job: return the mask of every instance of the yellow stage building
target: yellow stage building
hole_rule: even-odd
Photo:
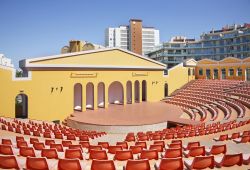
[[[17,117],[44,120],[63,120],[68,116],[75,111],[84,111],[87,109],[93,109],[106,108],[111,104],[125,105],[143,101],[154,102],[159,101],[187,83],[195,78],[194,69],[196,65],[196,61],[191,59],[174,67],[166,72],[166,66],[161,63],[131,52],[117,48],[104,49],[63,54],[52,56],[31,59],[27,59],[20,61],[20,67],[23,71],[24,77],[19,78],[15,77],[16,69],[0,65],[0,80],[1,84],[0,93],[0,116]]]
[[[219,79],[223,80],[224,79],[235,80],[250,81],[250,57],[244,59],[240,59],[232,57],[228,57],[220,61],[217,61],[209,59],[204,59],[197,62],[196,71],[196,78],[199,79]]]

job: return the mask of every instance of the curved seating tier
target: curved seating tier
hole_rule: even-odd
[[[218,119],[219,115],[219,109],[224,113],[224,120],[229,120],[234,110],[237,114],[237,118],[245,118],[246,108],[250,108],[250,97],[248,95],[250,88],[250,84],[243,81],[227,80],[194,80],[191,84],[187,85],[184,89],[178,90],[178,92],[173,96],[169,99],[165,101],[167,102],[179,106],[189,115],[191,120],[195,120],[195,113],[191,110],[196,110],[200,115],[200,121],[204,122],[211,121],[221,121]],[[206,119],[208,115],[206,114],[210,114],[211,119]],[[238,95],[243,93],[244,97]],[[239,85],[240,89],[236,89]]]

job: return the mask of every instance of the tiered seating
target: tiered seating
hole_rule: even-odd
[[[165,102],[167,102],[182,107],[183,111],[189,115],[192,120],[195,120],[197,111],[200,116],[200,121],[213,121],[217,120],[220,109],[224,114],[224,120],[228,120],[231,116],[232,110],[236,110],[238,118],[244,118],[246,110],[245,106],[250,107],[250,96],[239,97],[237,98],[231,96],[236,92],[245,92],[250,89],[250,85],[248,84],[244,86],[244,90],[234,90],[234,92],[228,92],[229,87],[235,87],[239,85],[242,85],[243,81],[221,80],[196,80],[191,84],[185,88],[186,89],[181,90],[170,99]],[[211,114],[211,119],[207,120],[207,114]]]
[[[227,153],[227,145],[223,144],[218,145],[214,145],[210,148],[201,145],[199,141],[186,143],[187,145],[183,144],[182,140],[170,140],[172,141],[157,140],[152,144],[148,145],[145,141],[134,143],[120,142],[123,144],[129,145],[131,149],[133,145],[141,148],[138,152],[134,152],[134,150],[123,148],[121,144],[118,150],[112,153],[110,151],[113,146],[108,143],[108,147],[106,149],[99,145],[89,145],[88,149],[80,145],[79,148],[71,149],[70,145],[64,146],[60,143],[62,149],[54,148],[53,143],[39,150],[33,147],[37,143],[43,143],[39,140],[35,141],[33,137],[28,141],[22,137],[17,136],[15,141],[8,139],[2,140],[2,144],[0,144],[0,168],[8,168],[45,169],[86,169],[87,162],[90,161],[91,170],[102,169],[114,170],[118,168],[118,166],[124,166],[125,169],[151,169],[153,165],[157,169],[183,169],[184,165],[189,169],[198,169],[218,167],[227,167],[236,165],[241,166],[243,163],[247,165],[249,164],[249,154],[244,154],[240,153],[230,154]],[[26,142],[27,146],[18,146],[17,142]],[[120,165],[115,164],[116,161],[121,161],[124,163]],[[250,133],[249,131],[244,133],[245,134]],[[96,149],[90,149],[91,146]],[[78,144],[72,144],[75,146]]]
[[[146,132],[147,133],[142,132],[138,132],[136,135],[133,133],[128,133],[125,139],[125,141],[129,142],[134,141],[143,141],[156,140],[175,139],[188,138],[196,136],[202,136],[210,134],[214,134],[239,127],[250,123],[250,119],[245,121],[238,121],[240,122],[233,121],[222,123],[219,122],[205,125],[204,123],[199,125],[187,126],[180,127],[167,129],[162,129],[164,130],[154,132],[150,131]]]
[[[0,118],[0,126],[1,130],[17,133],[15,137],[0,137],[0,169],[18,169],[22,168],[27,169],[71,169],[112,170],[119,169],[134,170],[157,169],[161,170],[170,169],[202,169],[206,168],[240,166],[250,164],[250,153],[227,152],[232,146],[236,147],[240,145],[248,146],[250,143],[250,130],[238,131],[238,128],[242,128],[249,127],[250,121],[244,114],[248,111],[248,106],[249,98],[245,95],[234,95],[230,92],[244,93],[238,90],[234,87],[248,88],[248,85],[240,81],[227,81],[197,80],[189,84],[185,89],[181,90],[171,99],[167,102],[180,106],[189,115],[191,120],[196,120],[200,118],[201,123],[196,125],[188,125],[162,129],[157,131],[137,132],[132,132],[127,134],[124,141],[115,141],[112,143],[105,141],[106,132],[77,130],[69,127],[48,122],[29,120],[24,120],[5,118]],[[214,143],[209,147],[196,138],[207,140]],[[218,118],[221,110],[224,114],[224,120],[221,122]],[[231,114],[237,112],[237,119],[232,121]],[[227,132],[232,130],[232,134]]]
[[[39,137],[50,138],[60,139],[75,140],[88,141],[90,137],[90,139],[92,139],[100,137],[106,134],[105,132],[89,131],[82,131],[77,129],[69,128],[69,127],[58,124],[29,120],[28,122],[25,122],[21,120],[4,118],[0,118],[0,123],[2,123],[1,128],[2,130],[6,130],[22,134],[35,136]]]

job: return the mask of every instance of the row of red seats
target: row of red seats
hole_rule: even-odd
[[[247,165],[250,163],[250,155],[248,155],[244,158],[242,153],[237,154],[227,154],[222,157],[216,159],[214,156],[198,156],[191,160],[185,160],[184,165],[189,169],[202,169],[209,168],[213,169],[215,167],[230,167],[236,165],[241,166],[243,163]],[[25,169],[40,169],[47,170],[50,168],[55,168],[59,170],[70,170],[68,169],[80,170],[84,169],[79,159],[59,159],[56,165],[50,167],[46,158],[42,157],[38,158],[34,157],[27,157],[25,165],[26,165]],[[155,164],[156,170],[169,170],[173,169],[178,170],[184,170],[183,162],[182,158],[164,158],[160,160],[160,162]],[[151,170],[150,164],[148,159],[143,159],[141,160],[127,160],[126,164],[124,167],[125,170]],[[115,170],[116,168],[115,164],[113,160],[93,160],[91,164],[91,170]],[[0,156],[0,168],[9,169],[20,169],[19,164],[15,156]]]
[[[125,139],[125,141],[131,142],[132,141],[138,141],[157,140],[168,139],[181,138],[188,137],[199,136],[217,133],[228,130],[240,127],[250,123],[250,119],[245,121],[241,121],[237,123],[236,121],[227,122],[222,124],[220,124],[220,122],[207,125],[206,127],[202,125],[198,126],[188,126],[180,128],[165,129],[154,133],[150,131],[149,133],[138,132],[136,136],[134,133],[128,133]]]
[[[71,139],[68,140],[76,140],[76,137],[78,137],[82,135],[86,135],[90,137],[91,138],[99,137],[104,135],[107,133],[103,132],[89,131],[84,131],[77,129],[70,128],[65,126],[54,124],[54,126],[50,125],[52,124],[44,123],[44,122],[39,124],[39,123],[29,120],[28,123],[15,119],[8,119],[12,121],[8,121],[4,118],[0,118],[0,122],[4,124],[5,128],[2,124],[2,129],[7,129],[10,131],[14,131],[18,133],[22,133],[27,135],[42,136],[50,138],[54,135],[55,136],[57,136],[57,138],[63,138],[63,136],[66,136]],[[8,128],[5,127],[7,126]]]

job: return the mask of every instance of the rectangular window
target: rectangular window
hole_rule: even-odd
[[[242,76],[242,70],[243,69],[239,68],[237,70],[237,76]]]
[[[165,69],[164,71],[164,75],[168,75],[168,69]]]
[[[199,69],[199,75],[202,76],[203,74],[203,69]]]
[[[230,68],[229,71],[229,76],[233,76],[234,74],[234,69]]]
[[[211,73],[210,69],[206,69],[206,79],[211,79]]]

